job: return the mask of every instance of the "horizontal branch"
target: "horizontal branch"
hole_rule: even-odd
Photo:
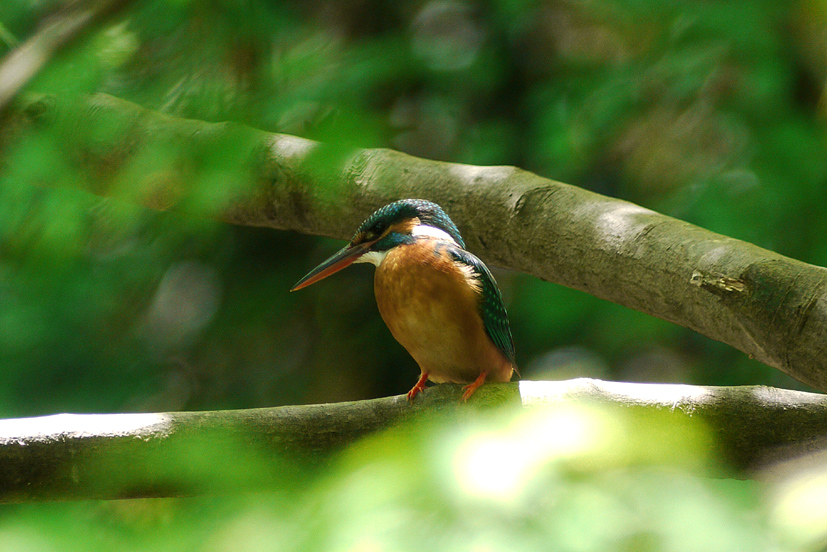
[[[559,283],[687,327],[729,345],[816,388],[827,391],[827,271],[622,201],[563,184],[511,167],[479,167],[426,160],[383,149],[344,151],[301,138],[264,132],[229,123],[214,124],[166,116],[108,96],[99,95],[84,104],[44,102],[35,109],[37,124],[20,124],[3,139],[7,147],[28,132],[51,130],[66,162],[89,178],[73,182],[101,195],[114,195],[158,209],[187,209],[191,204],[208,205],[209,215],[233,222],[348,239],[363,218],[380,205],[404,197],[423,197],[440,203],[457,223],[471,250],[489,262]],[[202,188],[209,188],[211,196],[199,195]]]
[[[765,387],[707,387],[667,384],[629,384],[580,379],[571,381],[494,384],[482,386],[468,404],[460,402],[461,386],[445,384],[430,388],[410,405],[403,395],[359,402],[230,411],[153,413],[149,414],[61,415],[0,421],[0,498],[1,502],[154,496],[170,496],[247,489],[273,485],[321,461],[361,437],[426,412],[454,412],[462,409],[510,404],[527,408],[548,405],[595,403],[668,412],[675,416],[702,419],[714,435],[721,457],[736,467],[745,468],[796,455],[821,445],[827,430],[827,396]],[[248,468],[252,461],[258,469]]]

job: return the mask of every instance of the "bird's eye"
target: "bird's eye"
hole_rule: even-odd
[[[387,224],[383,221],[377,221],[370,230],[376,235],[379,236],[386,230],[387,226]]]

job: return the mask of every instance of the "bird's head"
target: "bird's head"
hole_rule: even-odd
[[[363,222],[347,245],[315,268],[297,283],[290,291],[294,291],[306,287],[339,271],[354,263],[361,262],[370,262],[378,266],[389,250],[401,244],[411,243],[419,237],[430,237],[452,241],[464,248],[464,243],[456,226],[440,206],[430,201],[415,199],[404,199],[389,204],[377,210]]]

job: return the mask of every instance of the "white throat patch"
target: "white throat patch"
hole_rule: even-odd
[[[388,251],[369,251],[358,258],[354,263],[362,263],[369,262],[373,264],[378,267],[387,255]]]

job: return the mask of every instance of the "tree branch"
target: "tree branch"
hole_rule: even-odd
[[[213,124],[167,116],[109,96],[98,95],[85,104],[48,105],[38,112],[38,127],[54,131],[69,163],[88,176],[85,186],[96,194],[114,195],[158,209],[186,209],[193,203],[210,205],[210,215],[230,222],[346,238],[374,208],[403,197],[424,197],[440,203],[458,224],[471,250],[487,261],[556,282],[687,327],[729,345],[816,388],[827,392],[827,271],[657,213],[624,201],[609,198],[510,167],[480,167],[431,161],[384,149],[345,152],[301,138],[264,132],[229,123]],[[221,189],[205,200],[198,188],[216,187],[216,179]],[[236,172],[215,170],[216,159]],[[25,123],[13,135],[27,134]],[[198,180],[204,171],[212,171],[209,178]]]
[[[0,421],[0,502],[43,500],[169,496],[256,488],[278,484],[298,470],[313,466],[361,437],[426,412],[455,413],[467,408],[515,405],[530,408],[546,405],[594,403],[670,413],[675,416],[701,419],[709,426],[722,457],[738,468],[755,467],[770,459],[774,461],[799,455],[822,445],[827,429],[827,396],[765,387],[706,387],[666,384],[629,384],[580,379],[571,381],[494,384],[482,386],[468,404],[460,402],[461,386],[444,384],[430,388],[411,405],[403,395],[372,400],[332,404],[214,412],[177,412],[150,414],[62,415]],[[243,469],[258,460],[257,469]]]

